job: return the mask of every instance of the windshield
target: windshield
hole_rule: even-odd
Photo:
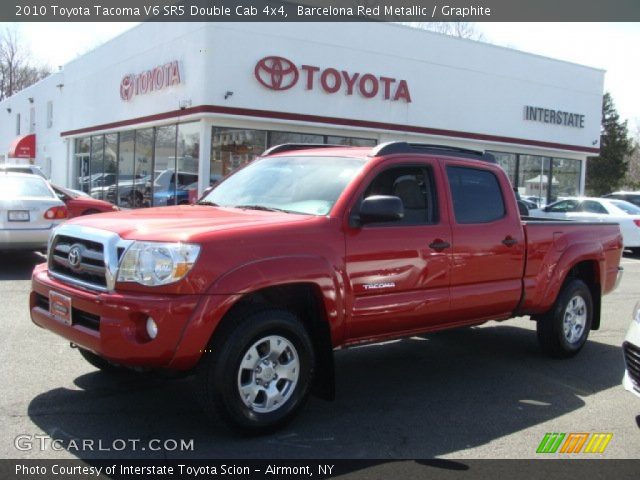
[[[635,205],[630,203],[626,201],[618,200],[610,200],[610,203],[627,214],[634,215],[640,215],[640,208]]]
[[[0,177],[0,198],[11,199],[34,197],[47,198],[54,198],[53,192],[49,188],[46,183],[41,177],[33,175],[29,176],[16,176],[4,175]]]
[[[245,208],[282,210],[293,213],[316,215],[327,215],[348,183],[356,176],[365,163],[365,159],[336,157],[314,157],[283,156],[285,157],[270,157],[258,160],[239,171],[222,183],[202,199],[201,203],[212,203],[220,206]]]

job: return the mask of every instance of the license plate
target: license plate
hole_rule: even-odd
[[[28,210],[12,210],[8,211],[8,221],[25,222],[31,221],[30,220],[30,214]]]
[[[72,325],[72,309],[71,298],[53,291],[49,291],[49,311],[53,316],[67,325]]]

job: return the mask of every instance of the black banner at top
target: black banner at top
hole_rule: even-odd
[[[90,22],[129,21],[180,22],[199,21],[224,22],[242,21],[247,22],[334,22],[373,21],[418,22],[463,21],[471,22],[492,21],[640,21],[640,0],[361,0],[102,0],[1,0],[0,5],[0,22]]]

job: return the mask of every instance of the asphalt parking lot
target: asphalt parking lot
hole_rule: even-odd
[[[130,375],[113,377],[100,373],[84,361],[64,340],[34,326],[28,316],[28,297],[31,268],[42,260],[36,253],[0,254],[0,386],[0,458],[9,458],[321,458],[356,458],[379,459],[426,458],[466,459],[477,458],[536,458],[536,448],[546,432],[611,432],[614,436],[602,458],[640,458],[640,400],[620,387],[624,367],[620,345],[628,327],[633,306],[640,298],[640,257],[624,255],[625,276],[618,290],[604,299],[602,329],[592,333],[589,343],[576,359],[551,360],[538,351],[533,323],[524,318],[467,329],[336,352],[337,400],[331,403],[313,398],[292,425],[270,436],[243,438],[218,425],[207,423],[194,400],[189,379],[176,380]],[[59,444],[78,445],[87,440],[94,440],[93,449],[54,449],[47,438],[59,439]],[[172,441],[192,441],[193,450],[174,450]],[[151,439],[158,439],[160,450],[145,449]],[[127,440],[124,450],[118,440]]]

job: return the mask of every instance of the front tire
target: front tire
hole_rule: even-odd
[[[593,319],[593,302],[591,292],[587,285],[580,279],[570,279],[564,285],[552,309],[545,315],[537,321],[537,330],[538,340],[543,351],[552,356],[560,358],[566,358],[576,355],[582,348],[586,342],[590,331]]]
[[[308,397],[313,376],[315,359],[312,343],[306,330],[298,318],[289,311],[277,309],[249,312],[229,320],[235,324],[233,328],[219,334],[204,352],[196,379],[200,392],[200,400],[207,416],[215,419],[217,413],[232,427],[248,433],[256,434],[270,432],[289,422],[304,404]]]
[[[121,374],[131,372],[127,368],[117,365],[106,360],[90,351],[80,347],[77,348],[82,357],[90,364],[103,372],[110,374]]]

